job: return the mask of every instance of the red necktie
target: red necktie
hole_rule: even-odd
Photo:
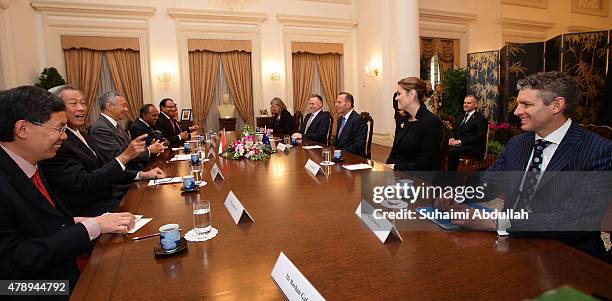
[[[32,181],[39,191],[47,200],[51,205],[55,207],[55,205],[42,182],[38,169],[37,169],[33,176],[31,178]]]

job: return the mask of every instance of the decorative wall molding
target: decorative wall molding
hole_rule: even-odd
[[[4,89],[16,86],[16,81],[17,75],[15,62],[13,37],[11,27],[12,25],[10,7],[6,1],[0,1],[0,66],[2,75],[0,78],[2,81],[0,84],[0,89]]]
[[[501,3],[504,4],[520,6],[527,7],[539,8],[546,9],[547,7],[547,0],[501,0]]]
[[[477,18],[477,15],[475,14],[461,12],[447,11],[429,9],[419,8],[419,21],[445,23],[455,24],[466,25]]]
[[[261,23],[267,18],[267,14],[257,13],[245,13],[179,9],[168,9],[168,14],[175,18],[179,63],[181,101],[184,107],[191,107],[191,95],[188,39],[195,39],[241,40],[247,40],[251,42],[252,87],[254,116],[258,116],[257,111],[261,106],[259,102],[264,103],[263,96],[261,57]]]
[[[193,20],[200,22],[220,23],[256,25],[260,24],[267,19],[267,14],[265,13],[240,12],[234,11],[222,11],[204,10],[190,9],[168,8],[168,14],[178,20],[184,21]]]
[[[497,20],[502,28],[502,40],[504,43],[513,42],[511,43],[530,42],[541,41],[546,39],[548,30],[554,26],[554,23],[541,21],[530,20],[518,18],[503,17]]]
[[[277,20],[281,25],[291,27],[325,28],[346,29],[350,29],[356,27],[358,23],[357,19],[337,18],[329,18],[306,16],[296,15],[280,14],[276,15]]]
[[[303,0],[301,1],[319,2],[324,2],[337,4],[341,4],[352,5],[352,0]]]
[[[581,32],[587,32],[600,31],[604,31],[608,29],[604,28],[594,27],[589,26],[575,25],[570,25],[567,27],[567,31],[572,33]]]
[[[92,14],[96,15],[105,14],[111,14],[116,16],[120,16],[124,15],[132,17],[138,16],[145,17],[152,16],[155,12],[155,8],[143,6],[123,5],[90,4],[70,2],[32,1],[31,6],[35,9],[47,12],[66,13],[84,15]]]
[[[571,9],[572,13],[590,15],[605,17],[609,16],[608,15],[608,10],[609,0],[571,0]]]
[[[468,39],[468,28],[469,23],[477,18],[477,14],[436,10],[424,9],[419,9],[419,20],[420,36],[427,37],[458,39],[460,44],[460,67],[466,67],[467,63]]]
[[[139,40],[143,99],[145,103],[152,95],[149,41],[149,18],[155,13],[155,9],[151,7],[124,5],[110,5],[63,2],[34,1],[30,4],[37,12],[37,16],[41,21],[43,31],[39,39],[45,47],[41,47],[42,57],[41,62],[42,66],[55,66],[61,74],[66,75],[64,57],[61,42],[61,35],[90,36],[119,37],[133,37]]]

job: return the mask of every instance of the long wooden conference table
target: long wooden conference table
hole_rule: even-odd
[[[229,300],[281,300],[285,297],[269,276],[281,250],[327,300],[437,300],[490,299],[519,300],[536,297],[548,290],[567,284],[586,292],[612,298],[612,267],[556,241],[524,238],[499,241],[493,232],[444,232],[431,223],[431,231],[402,231],[403,242],[396,241],[384,244],[362,223],[355,213],[360,199],[360,176],[372,171],[348,171],[338,164],[329,168],[328,175],[311,176],[303,166],[309,158],[318,163],[321,159],[321,149],[307,150],[297,146],[284,153],[276,153],[267,161],[232,160],[220,158],[204,164],[203,179],[209,183],[200,189],[200,198],[212,201],[212,225],[220,231],[214,239],[203,242],[189,242],[187,251],[170,257],[155,257],[153,250],[159,243],[159,237],[134,241],[132,237],[155,233],[162,224],[179,223],[184,234],[193,226],[191,202],[193,198],[181,194],[181,184],[150,186],[144,181],[131,185],[118,210],[155,218],[133,235],[104,235],[99,239],[72,295],[71,300],[198,300],[202,299]],[[256,221],[236,225],[222,203],[231,189]],[[182,176],[190,173],[189,161],[167,162],[175,154],[168,149],[153,165],[161,167],[170,176]],[[215,161],[226,179],[221,183],[211,181],[209,170]],[[363,158],[345,153],[345,164],[369,162]],[[370,161],[376,171],[384,169],[381,163]]]

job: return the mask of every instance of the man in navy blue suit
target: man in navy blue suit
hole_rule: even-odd
[[[330,127],[331,121],[327,113],[322,111],[323,101],[321,96],[317,94],[312,94],[309,99],[308,106],[311,113],[307,114],[304,119],[298,132],[293,134],[293,137],[306,139],[322,143],[326,143],[327,138]]]
[[[517,108],[514,113],[521,121],[521,129],[526,132],[512,138],[500,157],[484,174],[491,188],[487,187],[487,196],[496,196],[504,192],[504,209],[524,210],[529,213],[527,219],[510,219],[504,218],[484,220],[475,219],[457,220],[453,222],[464,227],[487,230],[497,230],[499,235],[524,236],[553,238],[600,259],[609,261],[600,234],[602,219],[609,206],[610,179],[609,172],[612,168],[612,141],[584,129],[575,122],[570,117],[578,105],[579,93],[575,80],[568,74],[557,72],[541,72],[527,77],[518,82]],[[436,200],[436,207],[444,209],[465,210],[467,206],[442,200]]]
[[[337,97],[335,104],[336,111],[339,116],[337,126],[336,140],[334,146],[361,156],[366,156],[365,151],[367,131],[367,125],[364,119],[354,109],[354,97],[349,93],[345,92],[341,92]]]

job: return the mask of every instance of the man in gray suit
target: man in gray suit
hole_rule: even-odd
[[[98,100],[101,111],[101,115],[92,125],[89,132],[99,156],[103,162],[107,162],[116,157],[127,148],[131,140],[127,133],[118,122],[126,118],[128,110],[126,99],[116,91],[105,92]],[[143,154],[127,163],[129,168],[134,169],[141,170],[144,165],[149,162],[153,154],[161,153],[164,149],[163,143],[154,140]]]

